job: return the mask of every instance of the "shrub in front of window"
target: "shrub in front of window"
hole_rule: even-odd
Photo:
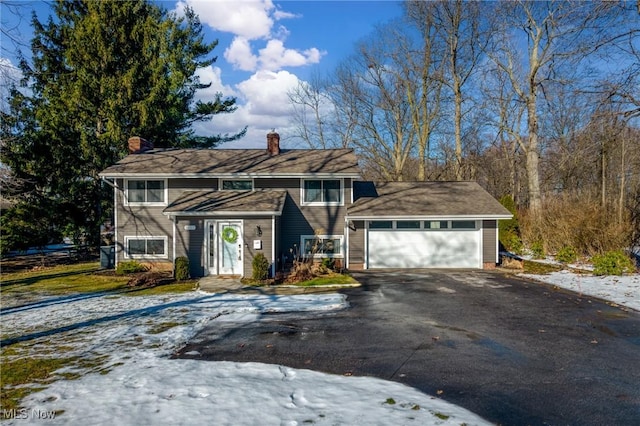
[[[323,258],[321,263],[322,267],[327,268],[325,269],[333,271],[335,267],[335,260],[331,258]]]
[[[257,253],[254,257],[252,263],[252,279],[256,281],[264,281],[268,279],[269,271],[269,263],[263,253]]]
[[[602,255],[597,255],[592,258],[594,269],[593,273],[598,276],[607,275],[622,275],[626,273],[631,273],[635,271],[635,263],[621,250],[617,250],[615,251],[609,251]]]
[[[176,258],[175,263],[174,276],[177,281],[182,281],[186,280],[190,278],[189,267],[189,261],[187,257],[182,256]]]
[[[570,246],[565,246],[560,249],[556,255],[556,260],[564,264],[575,263],[577,259],[577,253],[574,247]]]
[[[133,273],[144,272],[148,270],[148,268],[137,261],[133,260],[134,261],[129,261],[119,262],[116,269],[116,274],[120,275],[124,275]]]

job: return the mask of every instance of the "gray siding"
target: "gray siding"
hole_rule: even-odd
[[[357,265],[364,264],[364,252],[365,238],[366,229],[364,229],[364,221],[353,221],[353,226],[349,228],[349,261],[350,265]]]
[[[182,196],[185,190],[218,190],[218,179],[197,179],[177,178],[177,179],[168,179],[168,193],[169,203],[174,201],[181,196]]]
[[[497,243],[497,220],[484,220],[482,224],[482,239],[483,243],[482,252],[482,263],[496,263],[497,255]]]
[[[271,188],[286,189],[288,193],[281,219],[279,257],[286,256],[287,261],[291,261],[291,253],[299,253],[301,236],[318,234],[329,235],[344,235],[344,219],[347,208],[351,202],[351,190],[352,184],[351,179],[344,179],[344,206],[301,206],[301,179],[255,179],[254,183],[255,189],[264,189]]]
[[[176,256],[188,256],[190,265],[190,272],[193,277],[200,277],[208,274],[205,245],[207,240],[207,235],[208,230],[205,225],[207,221],[213,218],[201,217],[178,217],[176,232]],[[216,217],[215,220],[243,220],[243,266],[244,276],[248,277],[252,276],[252,264],[254,256],[259,252],[263,253],[270,263],[272,258],[272,242],[271,217],[247,218],[229,216],[227,217]],[[253,249],[253,240],[262,240],[262,249]],[[256,232],[256,226],[260,226],[263,235],[258,236]],[[187,225],[196,226],[195,230],[184,230]]]
[[[254,239],[262,239],[262,252],[269,261],[275,258],[277,269],[281,270],[285,255],[291,261],[290,254],[299,249],[301,235],[312,235],[318,233],[329,235],[344,235],[346,209],[351,202],[351,179],[344,179],[344,206],[301,206],[300,179],[256,179],[253,186],[257,189],[284,189],[288,191],[282,217],[276,217],[276,229],[272,231],[272,217],[249,218],[234,216],[214,219],[244,219],[244,276],[251,276],[253,256],[259,251],[252,248]],[[175,256],[188,256],[192,276],[196,277],[206,275],[205,222],[208,218],[204,216],[176,218],[176,239],[173,243],[173,220],[163,214],[164,206],[124,206],[124,180],[119,178],[116,203],[118,240],[116,250],[118,261],[124,261],[124,236],[159,236],[167,238],[167,249],[166,258],[160,261],[172,263],[174,259],[173,249],[175,243]],[[218,179],[181,179],[168,179],[168,205],[179,197],[187,190],[216,190],[218,186]],[[272,237],[274,231],[276,236],[276,251],[272,254]],[[255,235],[256,225],[260,225],[263,234],[260,238]],[[193,230],[185,229],[185,226],[196,226]]]
[[[162,259],[153,259],[157,262],[172,262],[172,221],[162,213],[164,206],[124,206],[124,181],[120,179],[117,183],[120,189],[116,190],[117,235],[116,248],[116,257],[119,262],[125,260],[125,239],[127,237],[143,237],[147,236],[162,237],[166,237],[167,241],[167,249],[166,258]]]

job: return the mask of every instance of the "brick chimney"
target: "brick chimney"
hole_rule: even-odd
[[[280,138],[279,134],[275,132],[275,128],[273,131],[267,134],[267,150],[270,155],[278,155],[280,152],[280,148],[279,144]]]
[[[153,143],[142,138],[138,136],[130,137],[128,141],[128,146],[129,154],[138,154],[153,149],[154,147]]]

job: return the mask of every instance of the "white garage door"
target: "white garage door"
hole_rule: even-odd
[[[396,229],[390,230],[370,229],[368,233],[368,268],[481,268],[481,239],[479,230],[456,230],[452,229],[442,230],[406,230]]]

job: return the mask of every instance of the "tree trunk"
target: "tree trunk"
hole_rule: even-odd
[[[527,100],[528,120],[528,141],[526,148],[526,166],[529,197],[529,206],[531,214],[536,221],[541,219],[542,211],[542,207],[539,172],[539,157],[538,136],[537,107],[535,87],[532,86]]]
[[[454,76],[455,109],[455,118],[454,116],[455,124],[455,158],[456,156],[455,172],[456,180],[459,181],[463,180],[462,161],[463,163],[462,152],[461,128],[462,124],[462,93],[458,76]]]

